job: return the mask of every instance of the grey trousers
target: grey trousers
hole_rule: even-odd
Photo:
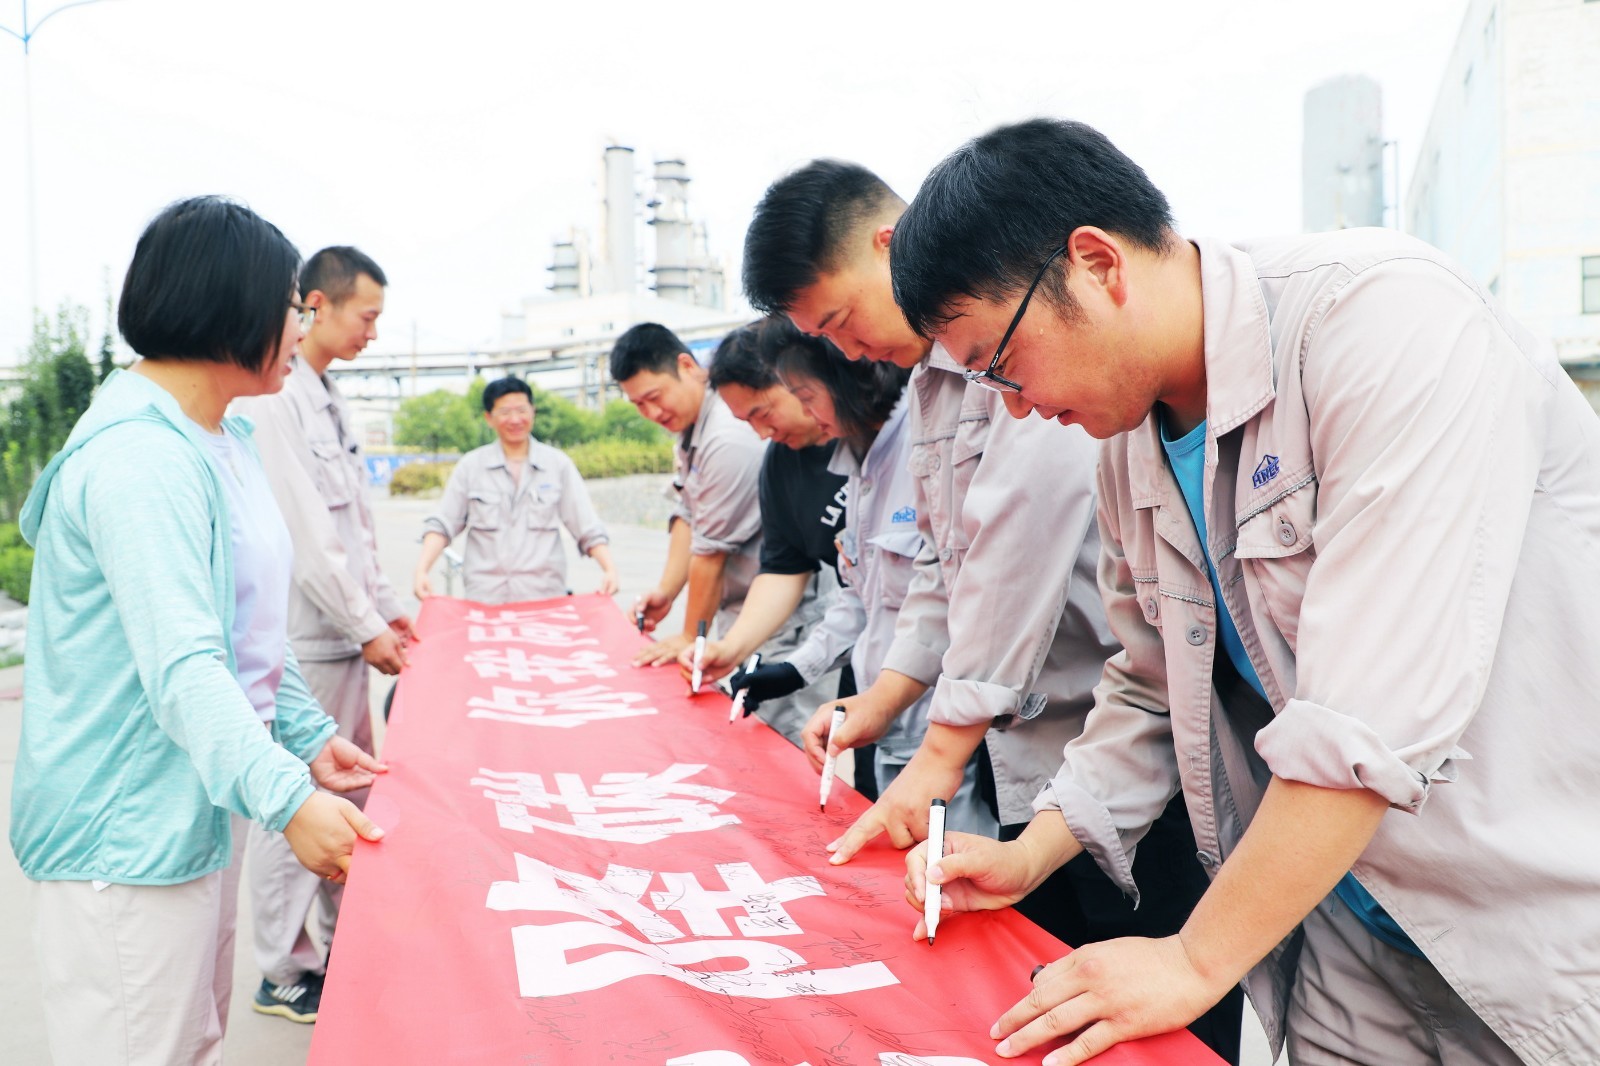
[[[1473,1012],[1427,960],[1393,948],[1370,933],[1343,903],[1330,894],[1304,922],[1305,935],[1289,1011],[1287,1049],[1291,1066],[1520,1066],[1521,1060]]]
[[[323,973],[337,917],[343,887],[320,878],[301,866],[282,835],[250,826],[248,881],[254,925],[254,954],[263,976],[274,984],[291,984],[305,973]],[[372,729],[369,699],[369,667],[360,656],[328,662],[301,662],[301,668],[311,692],[338,724],[339,734],[371,753]],[[343,795],[363,807],[367,792],[363,790]]]
[[[172,886],[103,885],[81,881],[53,881],[37,883],[34,941],[43,988],[43,1017],[52,1060],[58,1064],[94,1063],[98,1066],[209,1066],[220,1062],[232,988],[235,925],[244,822],[235,815],[233,863],[223,870]]]

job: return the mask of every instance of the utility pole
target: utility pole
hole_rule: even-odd
[[[31,94],[31,65],[29,61],[32,40],[50,19],[68,9],[99,3],[105,0],[73,0],[51,10],[35,23],[30,24],[27,0],[21,0],[22,28],[20,32],[0,24],[0,30],[22,42],[24,58],[23,74],[25,202],[28,255],[29,289],[30,308],[34,316],[39,315],[38,276],[38,253],[35,170]]]

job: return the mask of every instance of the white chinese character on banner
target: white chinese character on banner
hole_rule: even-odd
[[[579,651],[567,656],[532,654],[518,647],[494,650],[481,650],[468,653],[465,658],[481,678],[529,682],[542,679],[557,685],[571,684],[589,678],[606,678],[616,676],[617,671],[608,666],[608,657],[599,651]]]
[[[553,647],[569,647],[599,644],[596,638],[582,636],[590,631],[573,607],[567,606],[534,610],[515,610],[503,609],[493,614],[479,609],[469,610],[465,619],[468,624],[467,639],[470,643],[497,642],[537,644]]]
[[[521,995],[531,997],[567,995],[600,989],[633,977],[657,974],[705,990],[736,996],[770,999],[807,995],[834,995],[888,986],[899,982],[881,961],[824,969],[808,969],[805,958],[779,945],[748,939],[683,940],[684,935],[666,916],[644,905],[645,890],[655,875],[650,871],[609,864],[602,880],[564,870],[517,853],[518,882],[494,882],[486,899],[489,909],[545,911],[581,915],[586,921],[512,928]],[[706,890],[692,873],[664,873],[661,878],[670,891],[650,893],[651,903],[660,910],[682,912],[694,933],[706,930],[725,937],[730,933],[718,910],[742,910],[736,922],[745,935],[788,935],[802,932],[780,903],[823,894],[815,878],[800,875],[765,883],[748,863],[718,864],[726,890]],[[647,939],[640,941],[619,927],[626,922]],[[705,968],[712,961],[721,961],[722,969]]]
[[[491,698],[473,697],[467,700],[468,716],[527,725],[569,728],[600,720],[643,716],[658,714],[657,708],[648,704],[650,697],[642,693],[614,691],[598,684],[547,695],[535,691],[503,686],[493,686]]]
[[[494,801],[501,828],[530,833],[537,827],[573,836],[635,844],[654,843],[679,833],[705,831],[739,823],[737,816],[720,812],[717,805],[733,797],[733,792],[685,781],[705,769],[705,765],[676,764],[654,776],[641,773],[607,773],[591,791],[577,774],[554,773],[554,792],[547,788],[543,775],[532,773],[505,773],[483,768],[471,784],[485,788],[484,796]],[[534,810],[565,810],[571,821],[557,821],[534,814]]]

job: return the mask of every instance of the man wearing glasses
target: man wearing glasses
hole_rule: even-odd
[[[1600,826],[1596,818],[1600,661],[1584,643],[1600,628],[1600,422],[1557,362],[1456,266],[1430,247],[1384,230],[1356,230],[1237,245],[1178,237],[1160,190],[1101,134],[1079,123],[1040,120],[997,130],[959,149],[931,174],[893,237],[894,293],[911,324],[1005,393],[1009,411],[1082,427],[1105,441],[1101,456],[1102,587],[1124,654],[1108,663],[1087,722],[1017,843],[957,837],[935,875],[964,910],[1004,905],[1064,861],[1088,852],[1125,887],[1128,850],[1175,789],[1184,791],[1211,886],[1177,937],[1093,945],[1049,967],[995,1029],[1006,1057],[1071,1035],[1057,1061],[1076,1064],[1122,1040],[1178,1027],[1243,980],[1271,1038],[1297,1065],[1594,1062],[1600,1046]],[[909,857],[908,899],[921,899],[927,864]]]
[[[837,748],[869,742],[932,685],[928,732],[917,752],[866,815],[830,846],[833,862],[841,864],[882,833],[900,849],[926,837],[930,799],[952,799],[969,759],[977,757],[991,767],[1002,840],[1016,836],[1033,815],[1033,800],[1059,764],[1062,746],[1081,730],[1102,665],[1119,650],[1110,635],[1095,576],[1099,558],[1092,441],[1079,431],[1063,433],[1044,423],[1013,421],[987,379],[970,383],[945,349],[916,335],[892,299],[889,246],[905,203],[880,179],[859,165],[819,159],[774,182],[756,209],[745,243],[743,283],[747,297],[762,312],[787,315],[802,331],[827,336],[848,358],[885,361],[916,368],[910,382],[911,469],[917,480],[918,520],[925,544],[880,676],[868,690],[844,702],[849,712]],[[1020,909],[1068,943],[1175,932],[1205,887],[1182,797],[1174,803],[1140,844],[1135,874],[1144,898],[1138,909],[1089,859],[1072,865]],[[1237,994],[1194,1028],[1224,1058],[1237,1060],[1241,999]]]
[[[336,360],[353,360],[376,335],[376,322],[383,309],[385,274],[372,259],[353,247],[325,247],[309,259],[301,270],[302,314],[307,327],[295,365],[279,395],[238,401],[237,408],[256,423],[255,439],[270,484],[295,546],[287,633],[313,695],[338,725],[340,734],[371,754],[373,748],[369,698],[369,666],[393,676],[406,664],[405,642],[413,637],[410,618],[377,561],[373,518],[365,496],[365,463],[350,424],[346,401],[325,371]],[[278,834],[252,830],[250,875],[256,956],[265,976],[252,1004],[256,1011],[302,1023],[316,1020],[326,959],[342,889],[301,868]],[[314,908],[317,938],[307,935],[306,923]],[[361,806],[365,792],[347,797]]]

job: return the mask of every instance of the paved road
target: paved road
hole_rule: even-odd
[[[33,891],[7,848],[0,860],[0,957],[6,964],[0,967],[0,1039],[5,1063],[23,1066],[48,1063],[40,1012],[40,996],[32,943]],[[253,1013],[248,1003],[261,978],[250,957],[251,921],[248,894],[241,894],[238,940],[243,949],[236,958],[234,992],[224,1054],[230,1066],[292,1066],[306,1062],[312,1028]],[[410,577],[416,560],[421,521],[431,508],[429,501],[381,498],[374,501],[381,566],[413,608]],[[611,523],[612,550],[618,565],[621,590],[615,599],[625,611],[639,593],[656,582],[668,543],[665,529]],[[0,821],[9,826],[9,804],[20,726],[21,667],[0,670]],[[1245,1066],[1270,1066],[1271,1059],[1254,1017],[1247,1012]],[[569,550],[571,584],[576,593],[592,592],[598,584],[599,569]],[[374,674],[373,695],[375,709],[387,689],[388,680]],[[665,621],[663,632],[673,632],[681,623],[681,607]],[[435,589],[444,589],[442,575],[435,575]],[[382,715],[375,715],[380,745]]]

